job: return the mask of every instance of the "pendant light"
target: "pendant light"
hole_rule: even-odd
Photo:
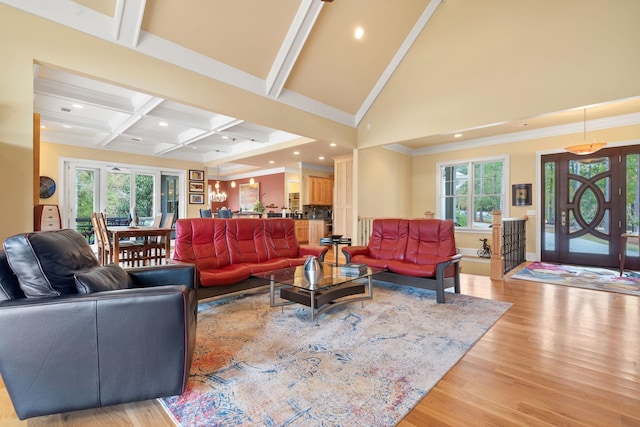
[[[586,136],[587,132],[586,127],[586,109],[585,107],[583,115],[584,119],[583,132],[583,144],[576,145],[565,147],[565,150],[571,153],[578,155],[586,155],[593,154],[602,148],[607,144],[604,142],[599,142],[587,143],[587,139]]]

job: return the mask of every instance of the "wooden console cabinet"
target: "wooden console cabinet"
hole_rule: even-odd
[[[34,209],[34,230],[38,231],[61,230],[61,218],[58,206],[56,205],[36,205]]]

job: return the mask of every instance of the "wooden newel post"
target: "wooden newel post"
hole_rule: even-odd
[[[504,262],[502,254],[502,248],[503,244],[502,239],[502,212],[497,210],[492,212],[493,219],[492,222],[492,246],[491,244],[492,254],[490,264],[490,278],[493,280],[503,280],[504,274]]]

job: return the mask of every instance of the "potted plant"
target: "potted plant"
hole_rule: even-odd
[[[266,210],[266,208],[264,204],[259,200],[253,205],[253,210],[262,216]]]

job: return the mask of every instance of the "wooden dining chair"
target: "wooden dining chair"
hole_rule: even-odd
[[[162,264],[164,259],[166,259],[166,237],[164,236],[149,238],[145,243],[143,259],[145,264],[152,263],[157,264]],[[153,227],[168,228],[172,228],[175,217],[175,213],[166,213],[168,214],[155,216]]]
[[[93,228],[94,236],[94,241],[97,247],[98,260],[101,266],[106,265],[107,261],[107,256],[105,250],[105,246],[102,235],[98,219],[98,215],[102,214],[94,211],[91,215],[91,223]]]
[[[119,243],[118,254],[119,262],[125,266],[130,267],[142,265],[143,243],[130,241],[121,241]],[[95,216],[99,231],[101,235],[102,245],[103,260],[100,264],[104,265],[113,263],[113,259],[114,245],[106,224],[105,214],[97,212]]]

